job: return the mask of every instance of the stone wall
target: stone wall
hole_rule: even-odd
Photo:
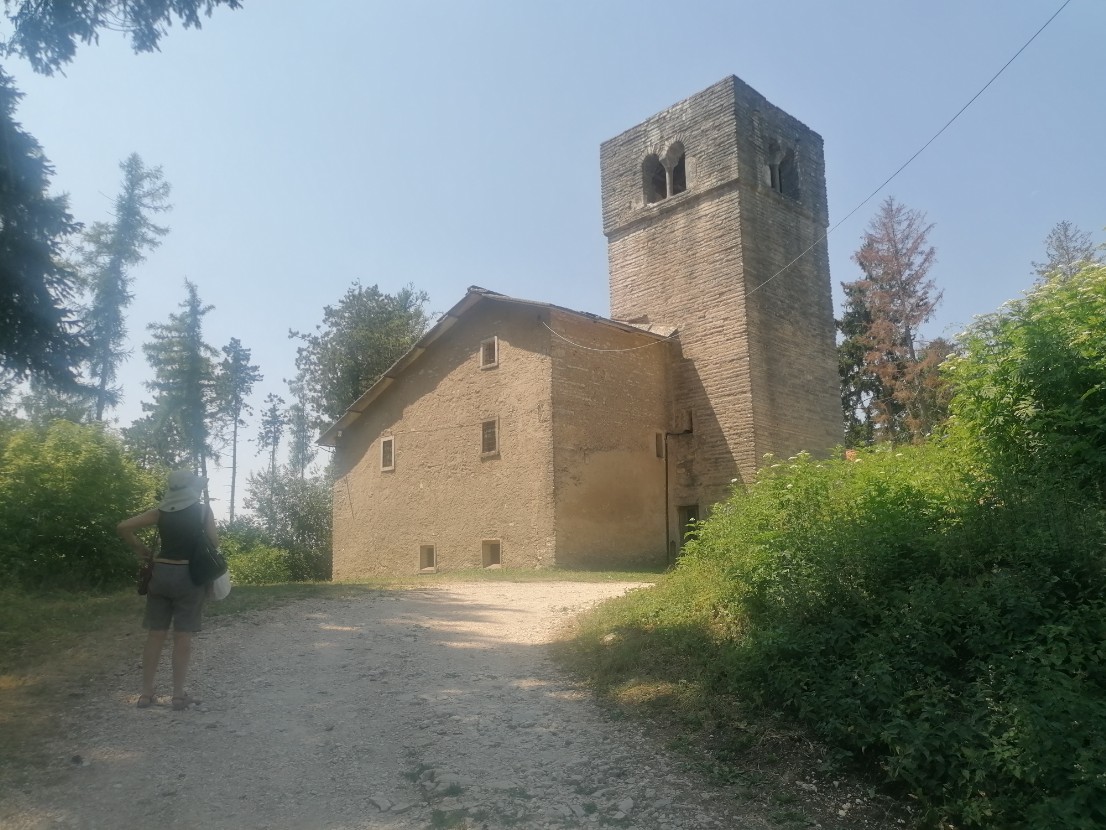
[[[674,364],[671,432],[693,431],[672,439],[671,503],[699,506],[701,516],[730,493],[733,480],[750,482],[766,451],[786,455],[802,449],[824,452],[841,440],[830,282],[824,234],[827,214],[821,138],[732,76],[601,145],[604,232],[608,238],[612,318],[641,319],[678,326],[683,357]],[[643,182],[643,158],[672,159],[672,147],[683,149],[686,188],[650,203]],[[812,245],[814,249],[783,274],[773,276]]]

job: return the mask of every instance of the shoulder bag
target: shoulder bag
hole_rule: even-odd
[[[217,548],[211,542],[206,533],[205,527],[206,513],[202,512],[199,532],[192,555],[189,561],[189,569],[191,581],[197,586],[206,586],[227,572],[227,565],[225,559]]]

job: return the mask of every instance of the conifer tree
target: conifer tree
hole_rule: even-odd
[[[21,96],[9,77],[0,69],[0,380],[7,385],[34,375],[66,391],[78,389],[76,370],[85,356],[84,345],[77,326],[75,274],[61,260],[63,243],[79,228],[69,213],[66,197],[48,195],[53,169],[36,140],[15,119],[15,108]]]
[[[259,452],[269,452],[269,476],[275,476],[277,467],[276,460],[277,453],[286,425],[286,416],[283,398],[273,393],[266,395],[265,402],[266,406],[262,413],[260,430],[257,440]]]
[[[1106,259],[1100,246],[1095,246],[1089,234],[1067,220],[1062,220],[1051,229],[1045,240],[1046,262],[1032,262],[1036,274],[1043,280],[1054,277],[1061,280],[1068,280],[1088,265],[1101,263]]]
[[[237,469],[237,449],[239,428],[246,425],[242,415],[253,412],[247,401],[255,383],[264,379],[258,366],[250,364],[251,353],[249,349],[244,348],[238,338],[232,338],[222,349],[224,357],[219,366],[217,378],[218,396],[220,403],[221,425],[230,431],[229,440],[231,451],[231,475],[229,513],[229,520],[233,522],[235,513]]]
[[[132,299],[130,268],[144,260],[146,251],[156,248],[169,229],[152,223],[150,215],[168,210],[169,184],[164,181],[161,167],[147,168],[138,154],[132,154],[120,164],[123,179],[119,194],[113,202],[113,221],[93,223],[85,233],[80,252],[81,271],[88,286],[90,301],[85,317],[85,329],[89,344],[89,377],[95,384],[93,412],[95,421],[102,421],[105,409],[119,404],[119,389],[113,386],[119,365],[127,354],[124,346],[126,338],[125,311]]]
[[[843,379],[842,397],[846,424],[857,442],[911,442],[926,436],[944,417],[947,399],[936,367],[954,347],[944,339],[923,342],[919,329],[930,320],[942,295],[929,275],[937,253],[927,239],[933,226],[920,211],[909,209],[888,197],[870,223],[853,258],[863,273],[862,279],[842,284],[846,294],[846,311],[837,328],[846,336],[838,349]]]
[[[132,49],[137,53],[157,51],[161,39],[175,20],[184,28],[201,28],[201,13],[210,17],[216,7],[222,5],[232,9],[240,8],[243,0],[78,0],[4,0],[5,12],[13,31],[7,39],[0,42],[0,51],[6,55],[19,55],[27,59],[36,72],[50,76],[74,58],[78,43],[97,43],[101,29],[129,34]]]
[[[161,446],[168,446],[194,470],[204,477],[208,475],[208,461],[214,454],[210,439],[213,424],[218,420],[218,399],[215,384],[215,360],[218,352],[203,340],[203,317],[214,308],[203,305],[194,284],[186,279],[186,298],[180,305],[182,312],[170,315],[167,323],[155,323],[149,325],[151,340],[142,346],[155,378],[145,385],[155,394],[153,402],[142,407],[147,411],[149,430]]]
[[[315,458],[315,452],[313,439],[315,433],[311,427],[307,411],[302,402],[298,401],[290,406],[286,413],[286,421],[289,433],[289,444],[288,465],[291,471],[303,479],[308,468]]]

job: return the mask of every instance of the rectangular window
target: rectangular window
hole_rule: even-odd
[[[381,453],[380,458],[382,471],[389,471],[394,470],[394,437],[381,438]]]
[[[482,543],[482,566],[486,568],[494,566],[501,566],[501,544],[499,540],[484,540]]]
[[[481,451],[483,455],[490,455],[499,453],[498,434],[498,419],[490,420],[482,422],[482,436]]]
[[[427,572],[436,570],[436,554],[434,545],[420,545],[420,571]]]
[[[498,366],[498,339],[496,335],[481,342],[480,353],[480,368],[493,368]]]
[[[657,432],[655,435],[655,449],[656,457],[662,459],[665,457],[665,442],[663,433]]]

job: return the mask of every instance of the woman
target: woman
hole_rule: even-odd
[[[189,571],[189,561],[196,547],[201,532],[206,533],[213,545],[219,544],[213,511],[201,501],[207,480],[183,469],[170,472],[167,492],[158,507],[124,520],[117,525],[117,532],[142,561],[153,561],[153,573],[149,586],[143,626],[149,631],[143,652],[142,690],[137,702],[138,708],[149,708],[155,701],[154,683],[161,652],[171,623],[174,631],[172,661],[172,709],[179,711],[199,702],[186,694],[185,683],[190,659],[193,633],[200,631],[202,606],[206,595],[206,586],[193,586]],[[140,528],[158,526],[160,547],[157,557],[136,534]]]

